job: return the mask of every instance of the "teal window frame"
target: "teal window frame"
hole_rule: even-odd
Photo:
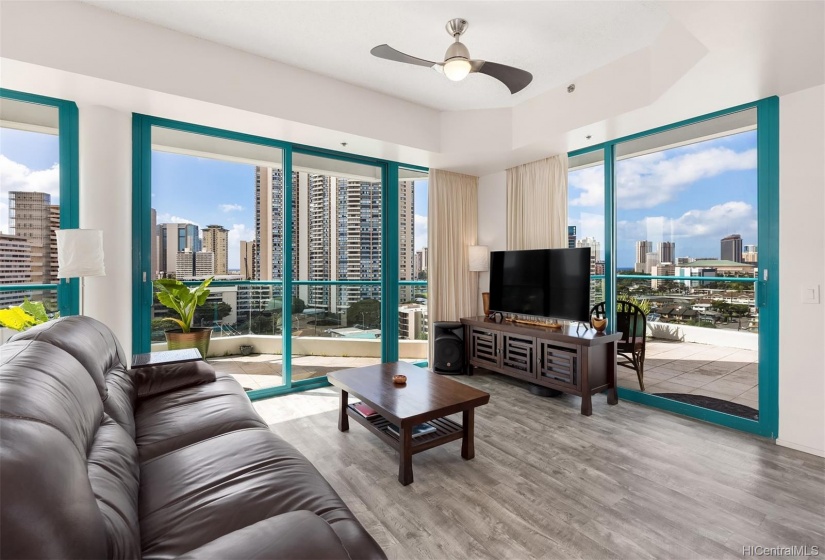
[[[779,246],[779,98],[774,96],[721,110],[569,152],[567,157],[573,157],[596,151],[603,151],[604,161],[605,217],[605,299],[609,324],[615,324],[616,283],[618,278],[635,278],[635,275],[617,275],[614,261],[617,234],[616,203],[615,154],[617,145],[633,140],[749,109],[757,109],[757,173],[758,197],[759,279],[716,279],[727,282],[754,283],[756,303],[760,310],[759,349],[759,417],[756,421],[625,388],[618,388],[620,398],[716,424],[774,439],[778,436],[778,404]],[[638,278],[672,280],[681,278],[642,276]],[[768,272],[768,281],[764,281],[764,271]]]
[[[58,133],[60,200],[60,229],[74,229],[79,227],[79,144],[78,109],[76,104],[71,101],[8,89],[0,87],[0,98],[53,107],[58,110]],[[0,286],[2,292],[26,290],[27,291],[57,291],[58,310],[61,316],[77,315],[79,311],[79,282],[62,279],[56,284],[21,284]]]
[[[428,168],[384,159],[352,154],[264,137],[142,114],[133,113],[133,166],[132,221],[133,249],[132,294],[133,349],[135,353],[148,352],[151,347],[150,334],[151,306],[142,305],[145,301],[152,302],[152,283],[143,281],[144,273],[150,278],[151,147],[151,130],[154,126],[276,148],[283,150],[284,188],[284,200],[293,200],[292,167],[293,154],[297,153],[378,167],[381,171],[382,193],[382,280],[308,281],[294,279],[292,267],[292,204],[284,204],[283,221],[284,243],[283,276],[282,280],[213,282],[214,286],[251,284],[279,286],[284,294],[282,305],[283,320],[282,333],[292,333],[291,295],[295,286],[354,285],[381,285],[381,362],[398,361],[398,303],[399,285],[410,282],[399,280],[399,253],[398,186],[399,168],[428,172]],[[283,382],[281,386],[251,391],[247,393],[252,401],[328,386],[326,377],[292,381],[292,336],[282,335],[282,366]]]

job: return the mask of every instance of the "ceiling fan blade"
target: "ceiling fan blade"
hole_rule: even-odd
[[[405,54],[385,44],[374,47],[370,52],[373,55],[383,59],[426,67],[433,67],[436,63]]]
[[[472,67],[471,71],[488,75],[502,82],[510,90],[511,94],[515,94],[529,85],[533,78],[532,74],[524,70],[501,64],[491,62],[471,60]]]

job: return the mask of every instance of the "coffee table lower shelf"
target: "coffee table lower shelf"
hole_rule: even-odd
[[[425,421],[436,428],[435,432],[412,438],[411,453],[415,454],[452,441],[463,439],[463,426],[445,417]],[[367,419],[355,410],[351,404],[347,407],[347,415],[371,431],[397,451],[401,449],[400,437],[388,429],[390,422],[380,415],[374,418]]]

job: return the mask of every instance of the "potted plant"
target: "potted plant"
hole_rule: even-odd
[[[158,288],[157,297],[159,302],[176,313],[179,318],[172,317],[167,318],[177,324],[180,328],[165,331],[168,349],[173,350],[187,348],[197,348],[204,359],[207,357],[212,330],[211,327],[192,327],[196,309],[205,303],[210,292],[207,288],[214,278],[210,277],[205,280],[197,287],[191,289],[178,279],[163,279],[155,280],[154,284]]]

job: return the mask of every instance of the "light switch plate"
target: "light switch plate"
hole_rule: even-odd
[[[820,285],[805,285],[802,290],[802,303],[811,304],[820,304]]]

